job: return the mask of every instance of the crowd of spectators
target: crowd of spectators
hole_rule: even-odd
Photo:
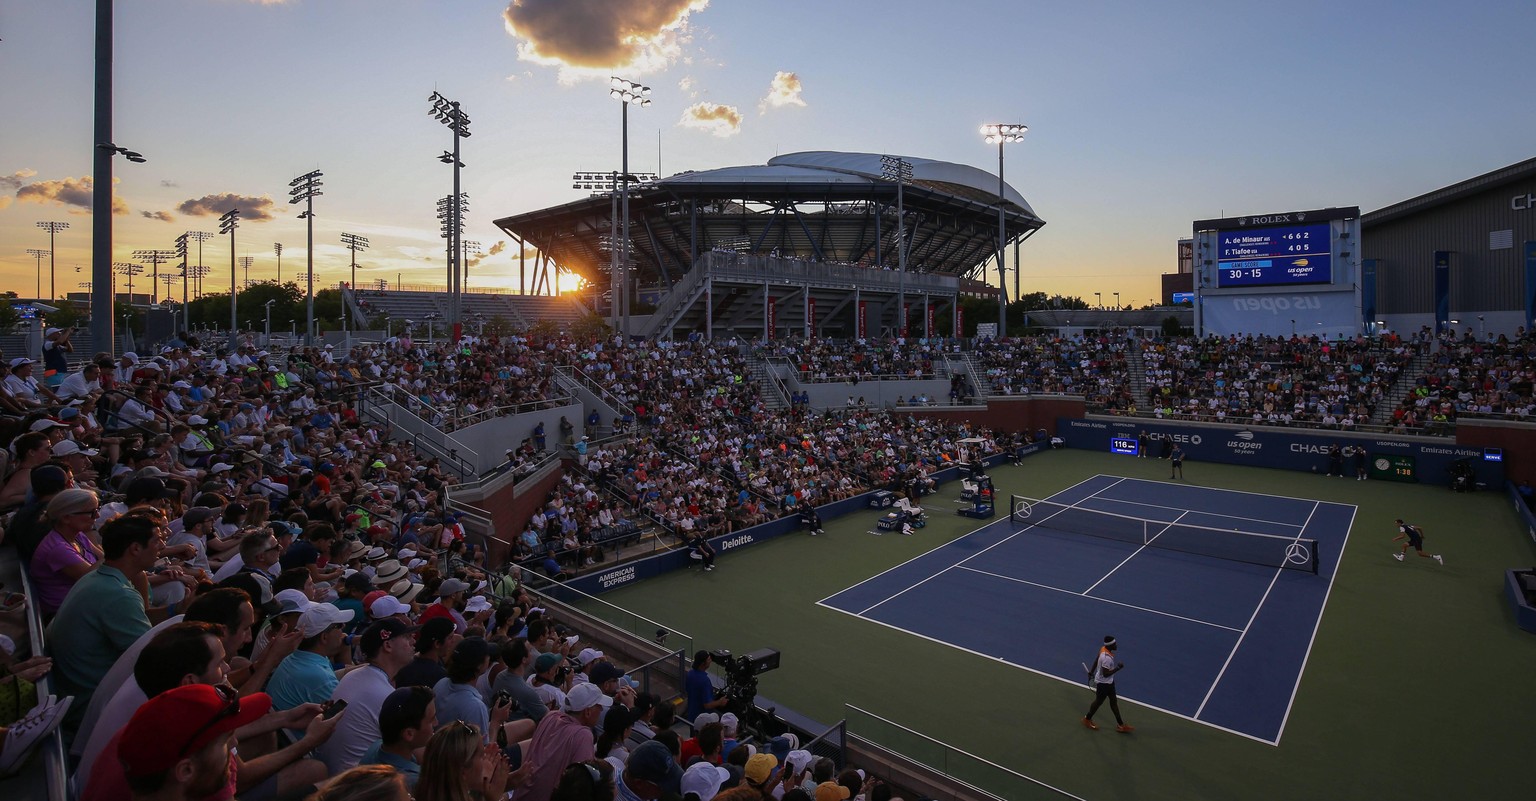
[[[1159,418],[1199,419],[1258,425],[1298,425],[1348,431],[1369,422],[1373,408],[1380,403],[1414,355],[1414,346],[1392,335],[1331,341],[1313,337],[1236,336],[1142,340],[1139,344],[1146,383],[1145,408]]]
[[[1004,395],[1056,394],[1082,395],[1094,406],[1112,409],[1126,409],[1132,402],[1129,384],[1128,348],[1135,345],[1121,331],[1075,337],[1042,335],[981,342],[974,348],[974,357],[982,370],[989,394]]]
[[[442,501],[451,477],[355,414],[356,392],[379,381],[416,395],[462,391],[451,353],[402,341],[340,355],[311,348],[280,356],[246,346],[226,354],[179,339],[153,357],[100,355],[68,371],[35,378],[26,359],[11,361],[0,421],[14,451],[0,487],[5,541],[18,547],[37,593],[20,604],[37,604],[47,620],[48,653],[27,654],[26,618],[11,607],[0,618],[0,665],[20,695],[46,675],[58,694],[22,703],[14,720],[0,720],[0,771],[14,770],[43,735],[63,731],[81,798],[270,798],[467,800],[513,794],[521,800],[645,797],[690,791],[700,797],[846,797],[872,788],[858,775],[841,776],[784,737],[760,753],[736,744],[735,716],[696,721],[685,740],[670,724],[671,705],[640,693],[625,671],[531,602],[516,570],[494,571]],[[726,474],[723,443],[712,441],[686,456],[687,432],[715,422],[762,417],[761,400],[742,383],[739,360],[721,352],[637,348],[634,353],[582,360],[643,409],[646,435],[582,453],[584,469],[568,473],[530,528],[540,540],[619,525],[610,497],[702,534],[767,519],[752,493],[735,488],[750,471]],[[786,454],[797,437],[801,466],[874,448],[850,420],[841,435],[814,446],[805,426],[773,431],[783,447],[760,455]],[[900,441],[867,460],[879,468],[934,448]],[[786,504],[820,501],[813,478],[799,491],[782,478]],[[459,368],[506,351],[493,342],[469,345]],[[554,359],[552,348],[516,379],[527,389]],[[538,452],[532,437],[509,456],[525,461]]]
[[[1513,337],[1501,335],[1491,341],[1480,342],[1469,329],[1459,336],[1453,330],[1434,338],[1426,330],[1419,335],[1429,349],[1429,360],[1423,372],[1404,393],[1392,415],[1393,430],[1444,434],[1459,417],[1503,417],[1524,421],[1536,416],[1536,400],[1533,396],[1533,386],[1536,382],[1536,337],[1521,327]]]
[[[865,338],[847,342],[823,340],[805,341],[783,340],[757,347],[757,354],[764,357],[788,359],[794,367],[800,381],[806,383],[854,383],[872,380],[906,380],[944,378],[948,375],[944,357],[945,345],[942,340],[925,340],[901,338],[873,339]],[[952,348],[958,352],[958,343]]]

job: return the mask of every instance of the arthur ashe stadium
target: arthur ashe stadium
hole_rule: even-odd
[[[680,329],[758,337],[773,332],[797,336],[947,335],[932,329],[928,311],[949,313],[964,293],[993,295],[978,279],[1000,248],[1014,250],[1045,223],[1016,189],[1004,186],[1000,206],[998,177],[974,167],[929,159],[818,151],[777,156],[762,165],[687,172],[630,186],[627,209],[632,229],[629,284],[637,296],[660,306],[630,333],[665,336]],[[580,274],[594,285],[610,285],[617,192],[603,191],[585,200],[495,220],[496,226],[537,251],[559,268]],[[594,189],[613,186],[610,175],[583,176]],[[907,325],[903,326],[898,298],[905,298]]]

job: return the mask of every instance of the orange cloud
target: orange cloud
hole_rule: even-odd
[[[239,208],[241,221],[259,222],[274,219],[275,204],[270,196],[244,196],[232,193],[218,193],[184,201],[175,208],[180,213],[191,216],[221,216],[233,208]]]
[[[685,110],[679,123],[680,126],[706,131],[722,138],[727,138],[740,132],[742,115],[736,107],[722,104],[700,102],[689,107]]]
[[[84,176],[80,178],[69,177],[54,181],[41,181],[21,186],[16,192],[16,199],[46,205],[50,204],[74,207],[71,213],[86,214],[91,212],[93,200],[94,184],[91,176]],[[117,215],[125,215],[129,213],[129,207],[123,199],[114,195],[112,201],[112,214]]]
[[[803,87],[800,78],[793,72],[778,71],[771,82],[769,92],[759,104],[759,112],[765,112],[769,107],[776,108],[792,105],[804,107],[806,103],[801,96]]]
[[[13,192],[17,190],[23,186],[27,180],[37,174],[35,170],[27,169],[22,169],[8,176],[0,175],[0,191]]]
[[[165,211],[141,211],[141,216],[145,218],[166,222],[170,222],[174,221],[174,216]]]
[[[623,68],[636,75],[656,71],[679,58],[682,40],[686,39],[689,14],[706,9],[710,0],[511,0],[502,14],[507,32],[519,40],[518,58],[536,63],[595,72]]]

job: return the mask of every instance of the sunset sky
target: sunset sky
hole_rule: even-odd
[[[1536,71],[1531,58],[1536,5],[1530,1],[1257,3],[793,0],[274,0],[117,0],[115,140],[149,158],[145,165],[116,160],[115,262],[137,249],[168,248],[184,230],[212,231],[232,195],[245,213],[236,251],[255,258],[252,279],[275,275],[274,242],[282,242],[285,279],[303,268],[304,224],[287,201],[288,181],[314,169],[324,170],[324,196],[316,200],[315,269],[330,284],[346,275],[342,231],[368,236],[358,279],[442,285],[443,259],[434,203],[452,191],[450,169],[435,159],[452,138],[427,112],[432,90],[459,101],[473,121],[462,155],[470,209],[465,236],[491,249],[504,238],[490,220],[580,198],[570,173],[619,167],[620,108],[606,93],[612,73],[651,85],[654,104],[630,113],[631,170],[667,173],[761,163],[781,152],[835,150],[912,155],[996,169],[996,150],[979,139],[982,122],[1021,122],[1031,127],[1023,142],[1008,146],[1007,177],[1048,223],[1023,249],[1025,288],[1143,304],[1158,294],[1158,274],[1174,270],[1177,240],[1200,218],[1334,206],[1380,207],[1536,155]],[[37,273],[27,249],[49,247],[38,221],[68,221],[56,244],[59,293],[89,279],[95,1],[0,0],[0,287],[32,295]],[[471,271],[470,286],[517,286],[516,247],[489,255]],[[208,243],[204,263],[227,266],[227,238]]]

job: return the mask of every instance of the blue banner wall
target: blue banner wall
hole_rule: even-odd
[[[1527,326],[1536,326],[1536,241],[1528,241],[1524,243],[1525,263],[1525,322]]]
[[[1361,282],[1362,308],[1362,320],[1366,331],[1375,331],[1376,315],[1376,283],[1378,259],[1366,259],[1362,261]]]
[[[1505,481],[1502,463],[1483,461],[1483,449],[1457,445],[1452,439],[1425,441],[1388,436],[1296,429],[1152,421],[1137,419],[1087,419],[1059,418],[1057,431],[1069,447],[1110,452],[1110,438],[1134,438],[1143,430],[1154,440],[1152,457],[1156,458],[1161,440],[1168,439],[1181,445],[1192,468],[1198,470],[1198,462],[1228,463],[1326,474],[1328,447],[1334,444],[1364,446],[1370,458],[1414,457],[1419,483],[1449,485],[1448,467],[1457,459],[1472,457],[1478,481],[1492,487],[1502,487]],[[1346,475],[1353,475],[1353,463],[1346,459]]]
[[[1450,283],[1449,268],[1450,253],[1446,251],[1434,251],[1433,284],[1435,330],[1437,334],[1445,331],[1450,319],[1449,287]]]

